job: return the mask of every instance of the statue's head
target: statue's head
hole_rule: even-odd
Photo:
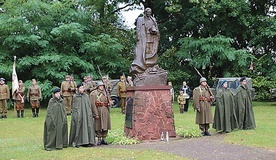
[[[146,8],[144,12],[145,15],[149,17],[150,15],[151,17],[152,12],[151,8]]]

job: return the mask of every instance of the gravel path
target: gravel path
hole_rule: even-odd
[[[109,147],[123,148],[132,149],[152,149],[170,153],[181,156],[186,158],[202,160],[261,160],[276,160],[276,150],[272,150],[261,148],[250,147],[228,144],[223,142],[225,135],[221,134],[214,134],[209,137],[205,137],[188,139],[184,139],[172,140],[168,142],[144,142],[140,144],[135,145],[123,146],[117,146],[109,145]]]

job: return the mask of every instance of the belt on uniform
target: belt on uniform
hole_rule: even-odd
[[[40,94],[36,93],[30,93],[30,95],[33,95],[38,96]]]
[[[212,99],[211,98],[203,97],[199,97],[199,100],[202,101],[206,101],[210,102]]]
[[[124,93],[127,91],[124,90],[119,92]]]
[[[96,107],[108,107],[108,103],[106,102],[96,102]]]

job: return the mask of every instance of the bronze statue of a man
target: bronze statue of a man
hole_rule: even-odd
[[[136,31],[137,33],[137,40],[135,52],[135,57],[130,67],[130,73],[134,75],[140,74],[144,72],[147,68],[155,66],[157,64],[157,60],[158,58],[157,53],[160,36],[156,20],[152,15],[152,11],[150,8],[146,8],[144,12],[144,16],[137,19]]]

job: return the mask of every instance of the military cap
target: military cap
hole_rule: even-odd
[[[132,77],[130,76],[128,76],[127,79],[132,79]]]
[[[83,79],[85,80],[89,77],[86,76],[84,76]]]
[[[220,83],[221,87],[225,82],[228,82],[226,80],[222,80]]]
[[[124,77],[124,76],[120,76],[120,80],[126,79]]]
[[[0,78],[0,81],[5,81],[5,79],[4,78]]]
[[[240,80],[241,83],[243,81],[247,79],[244,77],[243,76]]]
[[[97,88],[100,86],[104,86],[103,82],[98,82],[97,84]]]
[[[103,76],[102,79],[107,79],[107,77],[105,76]]]
[[[17,81],[20,83],[23,83],[23,81],[21,80]]]
[[[70,75],[66,75],[66,78],[70,78],[71,76]]]
[[[54,94],[58,92],[60,92],[60,87],[59,89],[58,87],[54,89],[53,92]]]
[[[79,87],[83,86],[82,82],[80,82],[77,86],[77,88],[81,88]]]
[[[200,78],[200,83],[205,82],[207,81],[205,77],[201,77],[203,78]]]

